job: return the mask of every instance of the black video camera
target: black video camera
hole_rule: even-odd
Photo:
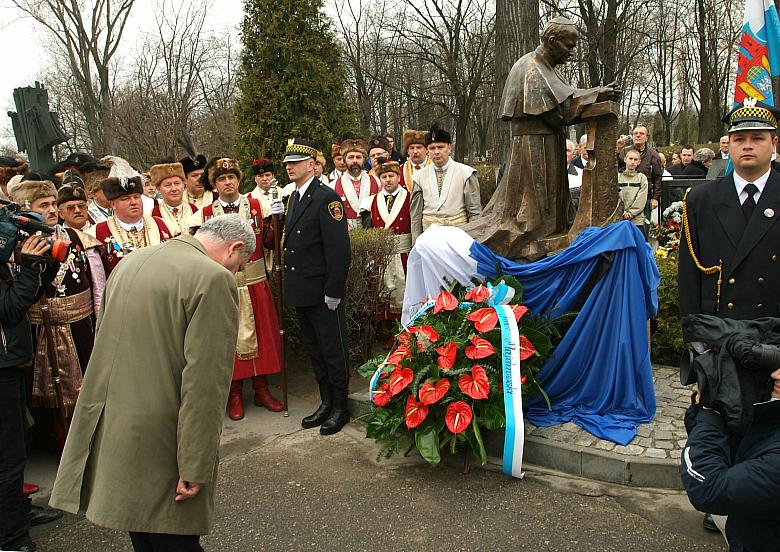
[[[55,231],[55,227],[45,224],[42,216],[38,213],[21,210],[18,204],[11,202],[4,202],[0,210],[0,262],[5,263],[10,259],[17,244],[37,232],[51,236]],[[47,255],[53,260],[59,262],[64,262],[70,249],[70,242],[51,238],[47,240],[51,247]]]

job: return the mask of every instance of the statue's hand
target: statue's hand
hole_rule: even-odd
[[[609,100],[618,101],[622,95],[622,91],[619,87],[617,83],[613,81],[613,82],[602,87],[600,89],[597,99],[597,101],[607,101]]]

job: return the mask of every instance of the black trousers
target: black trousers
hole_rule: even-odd
[[[30,502],[22,493],[26,456],[25,430],[26,426],[26,400],[24,367],[0,368],[0,550],[13,550],[30,543],[29,530],[29,514]]]
[[[130,532],[129,534],[135,552],[204,552],[199,541],[200,535],[179,535],[155,533]]]
[[[342,301],[335,310],[330,310],[324,302],[314,306],[296,307],[296,311],[303,342],[310,357],[318,384],[327,384],[332,386],[335,400],[346,400],[348,387],[347,348],[344,302]]]

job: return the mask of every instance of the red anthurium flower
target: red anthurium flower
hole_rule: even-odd
[[[379,407],[383,407],[388,404],[392,397],[390,391],[390,387],[389,382],[385,382],[376,389],[373,393],[372,398],[374,405]]]
[[[397,337],[398,341],[402,344],[407,346],[410,345],[411,337],[410,332],[406,330],[402,331]]]
[[[390,354],[385,362],[388,364],[397,366],[404,358],[411,358],[411,353],[407,345],[399,345],[397,349]]]
[[[478,365],[474,365],[471,375],[465,374],[460,377],[458,383],[460,390],[468,396],[476,400],[487,399],[489,392],[489,381],[485,369]]]
[[[495,328],[498,322],[498,315],[494,308],[481,308],[469,314],[466,318],[470,321],[474,322],[476,330],[482,333],[492,330]]]
[[[521,335],[520,338],[520,361],[525,360],[532,356],[537,352],[535,348],[531,342],[526,337]]]
[[[471,289],[466,293],[465,298],[466,300],[474,302],[481,302],[485,300],[490,297],[490,292],[488,288],[481,284]]]
[[[466,430],[471,423],[473,415],[472,410],[466,402],[462,401],[457,401],[449,404],[447,407],[445,414],[445,422],[448,428],[454,435]]]
[[[527,380],[527,376],[525,375],[521,375],[521,380],[520,378],[521,385],[523,385],[525,384]]]
[[[422,325],[418,330],[418,332],[426,337],[430,342],[437,342],[440,336],[432,326],[428,325]]]
[[[415,400],[414,396],[409,395],[405,410],[405,422],[408,429],[412,429],[420,425],[424,421],[428,414],[428,406],[421,402]]]
[[[389,389],[393,397],[405,389],[412,381],[414,377],[414,373],[412,369],[408,368],[403,369],[397,367],[391,374],[389,382]]]
[[[444,369],[451,369],[454,364],[457,352],[457,344],[451,341],[446,343],[446,344],[435,349],[438,354],[440,355],[437,360],[437,365]]]
[[[519,321],[522,317],[524,315],[529,311],[528,307],[522,305],[516,304],[512,306],[512,310],[516,319],[516,321]]]
[[[436,300],[434,308],[434,314],[438,313],[442,310],[451,311],[458,307],[458,301],[453,294],[446,290],[442,290],[439,294]]]
[[[420,387],[419,396],[421,402],[426,405],[430,405],[437,402],[446,394],[450,387],[450,383],[448,379],[442,378],[435,384],[431,381],[426,382]]]
[[[468,358],[474,360],[485,358],[495,353],[494,348],[490,342],[477,336],[472,336],[471,341],[472,345],[466,347],[465,353]]]

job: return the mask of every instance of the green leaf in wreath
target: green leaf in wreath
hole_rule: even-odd
[[[487,461],[487,457],[485,448],[477,420],[476,415],[472,420],[471,428],[470,428],[462,433],[469,445],[472,451],[483,466]]]
[[[366,431],[366,437],[377,440],[385,440],[390,438],[402,424],[404,420],[404,414],[402,410],[389,408],[378,408],[373,411],[368,419]]]
[[[386,358],[386,354],[381,354],[374,357],[363,364],[357,368],[357,372],[364,378],[369,379],[372,377],[376,370],[379,366]]]
[[[552,346],[550,339],[548,336],[541,332],[531,328],[524,328],[521,332],[526,338],[530,340],[539,355],[544,358],[549,352]]]
[[[504,406],[498,401],[491,400],[489,401],[481,402],[478,407],[478,413],[475,419],[478,418],[480,424],[487,429],[492,430],[500,429],[505,427],[506,422]]]
[[[415,432],[415,438],[416,446],[422,457],[428,462],[433,465],[437,465],[441,459],[439,444],[439,430],[435,424],[430,423],[418,427]]]

